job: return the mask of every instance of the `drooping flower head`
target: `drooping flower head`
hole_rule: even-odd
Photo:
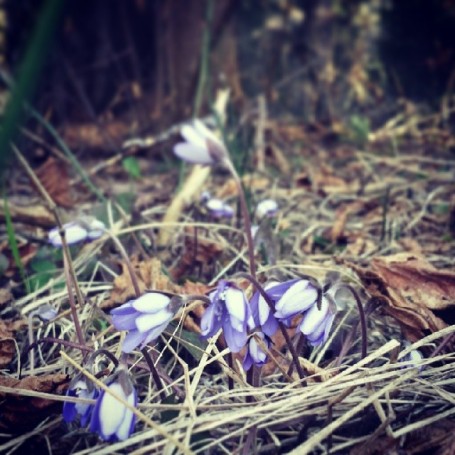
[[[235,286],[234,284],[225,280],[220,280],[216,289],[208,295],[211,301],[201,320],[201,333],[204,338],[212,337],[222,328],[226,342],[231,352],[239,352],[245,345],[247,341],[248,320],[251,316],[250,308],[243,291]]]
[[[174,153],[181,159],[190,163],[197,164],[213,165],[213,164],[224,161],[228,154],[225,146],[221,140],[199,120],[195,119],[191,124],[187,124],[183,126],[180,132],[185,141],[174,145]]]
[[[69,385],[66,395],[69,397],[76,397],[84,399],[95,399],[98,393],[94,385],[81,374],[79,374],[73,378]],[[80,424],[83,428],[87,424],[90,418],[93,407],[93,405],[86,403],[82,403],[64,402],[63,409],[63,419],[68,423],[74,421],[78,415],[80,418]]]
[[[129,353],[141,344],[142,348],[159,337],[174,316],[176,311],[176,300],[160,292],[148,292],[140,297],[129,301],[117,308],[111,311],[113,325],[118,330],[127,330],[128,332],[123,344],[122,352]]]
[[[309,280],[301,279],[294,280],[291,280],[285,283],[288,288],[286,290],[281,296],[275,306],[276,311],[275,311],[274,317],[286,323],[290,321],[295,315],[302,313],[312,306],[317,300],[318,296],[318,292],[316,288]]]
[[[82,218],[62,225],[65,232],[65,238],[68,245],[75,244],[80,242],[94,240],[102,236],[106,228],[103,222],[93,218]],[[62,240],[57,227],[50,230],[48,234],[49,242],[55,247],[62,247]]]
[[[116,398],[105,390],[101,390],[93,410],[90,425],[90,431],[98,434],[104,441],[122,441],[128,438],[134,430],[136,419],[135,414]],[[137,394],[130,376],[124,367],[120,366],[116,374],[108,381],[107,386],[112,393],[130,405],[136,407],[137,405]]]
[[[267,361],[267,353],[263,349],[257,338],[259,338],[264,344],[267,349],[269,348],[271,343],[269,338],[262,332],[256,332],[248,339],[247,351],[243,363],[243,370],[248,371],[252,365],[260,366],[264,365]]]
[[[327,295],[323,295],[321,301],[319,309],[317,303],[313,303],[310,308],[306,311],[300,324],[299,325],[299,329],[306,337],[312,346],[317,346],[326,342],[327,340],[336,315],[336,305],[332,298]]]

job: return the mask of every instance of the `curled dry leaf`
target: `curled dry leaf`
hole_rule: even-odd
[[[74,205],[74,201],[71,195],[69,178],[66,166],[62,161],[57,161],[54,157],[50,156],[36,171],[36,174],[41,183],[55,203],[63,207],[70,208]]]
[[[455,273],[436,269],[423,258],[403,253],[391,256],[374,258],[371,262],[370,267],[366,269],[349,262],[345,263],[356,271],[370,295],[378,301],[384,304],[384,309],[386,313],[395,318],[402,328],[406,337],[411,341],[422,338],[428,331],[435,332],[443,328],[447,325],[442,319],[436,316],[432,310],[446,308],[455,303]]]
[[[17,389],[17,394],[0,391],[0,400],[2,404],[0,415],[0,427],[16,433],[22,433],[34,427],[48,417],[50,412],[61,412],[61,403],[52,400],[21,394],[21,389],[24,390],[61,395],[65,392],[69,381],[67,374],[51,374],[43,376],[30,376],[20,380],[8,377],[0,377],[0,386],[11,389]]]

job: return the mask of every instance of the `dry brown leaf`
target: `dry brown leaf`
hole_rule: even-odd
[[[142,293],[148,290],[155,290],[172,293],[176,292],[178,289],[162,271],[161,263],[157,258],[153,258],[147,261],[138,262],[137,260],[132,259],[132,265],[136,275],[138,284],[141,292]],[[114,279],[113,290],[109,299],[101,304],[101,308],[107,310],[118,306],[128,300],[132,299],[136,296],[126,264],[122,263],[122,272]]]
[[[47,160],[35,171],[38,178],[43,186],[56,204],[68,208],[72,208],[75,202],[71,196],[70,185],[66,164],[61,161],[57,161],[53,156],[49,156]]]
[[[448,304],[447,296],[454,292],[454,274],[446,271],[439,271],[422,259],[402,253],[394,256],[373,258],[369,269],[365,269],[347,261],[344,263],[357,272],[367,291],[377,301],[383,304],[384,311],[397,320],[403,330],[405,336],[412,342],[422,338],[428,331],[435,332],[447,326],[445,322],[434,314],[429,305],[441,307],[442,298],[444,295],[444,302]]]
[[[9,321],[7,320],[0,320],[0,368],[4,368],[8,366],[16,355],[17,353],[14,340],[16,332],[22,329],[27,326],[27,322],[24,320]]]
[[[447,270],[438,270],[421,256],[411,255],[408,253],[402,253],[391,256],[373,259],[373,268],[391,288],[399,289],[401,293],[408,301],[420,303],[431,309],[436,310],[444,309],[455,305],[455,272]]]
[[[61,403],[51,400],[35,397],[21,395],[19,390],[17,395],[0,392],[0,400],[2,404],[0,416],[0,427],[16,433],[22,433],[35,426],[48,416],[52,412],[61,412]],[[0,385],[4,387],[19,389],[24,389],[32,391],[62,395],[65,391],[69,382],[67,374],[54,374],[43,376],[30,376],[20,380],[8,377],[0,377]]]
[[[335,216],[335,221],[331,229],[330,237],[333,243],[335,242],[343,236],[344,230],[349,216],[357,212],[364,206],[364,202],[360,200],[349,204],[343,205],[337,209]]]
[[[86,148],[104,150],[102,149],[112,150],[112,143],[121,144],[130,132],[130,126],[124,122],[118,121],[110,121],[103,124],[102,129],[97,124],[91,123],[86,123],[66,125],[63,130],[62,134],[65,141],[69,146],[71,148]]]
[[[33,259],[36,254],[38,250],[38,245],[30,243],[24,240],[18,242],[18,247],[21,260],[24,267]],[[11,277],[15,274],[17,270],[17,266],[10,248],[9,244],[7,240],[0,243],[0,252],[5,255],[9,262],[8,269],[4,272],[4,276]]]
[[[226,248],[226,244],[223,242],[205,238],[201,234],[201,230],[195,231],[195,228],[191,227],[185,228],[184,248],[184,252],[177,263],[170,271],[172,278],[177,281],[183,276],[196,267],[202,267],[207,264],[212,264],[219,258]]]

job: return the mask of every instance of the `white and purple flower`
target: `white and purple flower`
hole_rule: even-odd
[[[174,145],[174,152],[178,157],[187,162],[195,164],[213,165],[213,164],[224,161],[228,154],[225,146],[221,140],[199,120],[195,119],[192,124],[187,124],[183,126],[180,132],[185,141]]]
[[[136,420],[135,414],[116,398],[105,390],[101,390],[94,407],[90,423],[90,431],[98,434],[103,440],[108,441],[126,440],[133,432]],[[107,385],[111,392],[133,407],[137,407],[137,393],[134,387],[131,379],[127,371],[121,367],[115,376]]]
[[[315,303],[306,311],[302,320],[299,325],[299,329],[306,337],[312,346],[317,346],[326,342],[327,340],[336,315],[336,304],[330,296],[324,295],[321,300],[320,307]]]
[[[208,338],[213,336],[222,328],[226,342],[230,350],[235,353],[240,351],[245,345],[247,341],[248,320],[251,318],[251,311],[248,303],[243,291],[235,286],[234,284],[225,280],[221,280],[215,290],[209,294],[211,304],[207,308],[201,320],[201,333],[204,338]]]
[[[149,343],[157,339],[165,329],[175,314],[174,308],[175,304],[174,300],[166,295],[159,292],[148,292],[140,297],[132,300],[111,311],[113,325],[118,330],[126,330],[128,333],[123,343],[122,352],[129,353],[141,344],[141,349]]]
[[[215,218],[232,218],[234,214],[234,209],[229,205],[222,200],[217,198],[210,198],[205,204],[211,215]]]
[[[256,209],[256,215],[258,219],[261,219],[265,217],[271,218],[271,217],[275,216],[278,210],[278,205],[276,201],[272,199],[266,199],[257,204]]]
[[[89,241],[94,240],[102,236],[106,228],[104,223],[94,218],[84,218],[64,224],[63,227],[67,244],[70,245],[85,241]],[[49,242],[55,247],[62,247],[62,241],[58,227],[57,227],[50,230],[48,234]]]
[[[87,424],[90,418],[93,407],[93,405],[88,403],[82,403],[64,402],[63,409],[63,419],[68,423],[74,421],[78,415],[80,418],[80,424],[83,428]],[[94,399],[97,397],[98,393],[96,389],[91,382],[88,381],[83,375],[79,374],[70,382],[69,387],[66,393],[67,397],[75,397],[83,399]]]
[[[317,302],[318,292],[315,286],[310,281],[303,279],[296,279],[281,284],[284,290],[287,285],[287,289],[282,294],[275,306],[275,317],[285,323],[289,323],[292,318],[298,314],[302,313],[308,309]]]
[[[268,350],[271,343],[269,338],[262,332],[256,332],[248,339],[247,351],[243,363],[243,368],[246,372],[250,369],[253,364],[259,367],[263,365],[267,362],[267,353],[263,349],[258,341],[256,337],[260,338]]]

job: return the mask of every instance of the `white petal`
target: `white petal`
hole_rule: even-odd
[[[276,303],[276,310],[287,314],[292,315],[305,310],[315,302],[317,298],[317,291],[313,287],[309,287],[310,283],[305,280],[299,280],[285,292],[280,300]]]
[[[99,410],[99,419],[102,435],[107,438],[115,433],[123,421],[126,409],[124,405],[122,404],[115,398],[106,392],[103,397]],[[125,395],[121,386],[116,383],[114,383],[109,386],[110,390],[118,396],[126,399]]]
[[[165,310],[154,314],[146,314],[139,316],[136,320],[136,327],[140,332],[144,333],[166,322],[172,318],[172,313]]]
[[[226,289],[225,301],[227,309],[230,315],[234,317],[240,321],[245,321],[245,300],[243,292],[241,290],[233,288]]]
[[[211,210],[222,210],[224,207],[224,202],[220,199],[214,198],[212,198],[208,200],[206,204],[207,208]]]
[[[300,327],[303,334],[307,335],[312,333],[316,331],[319,327],[326,317],[329,309],[329,300],[323,297],[321,303],[321,310],[319,310],[316,303],[311,307],[305,315]]]
[[[122,421],[116,432],[117,437],[121,441],[126,440],[129,436],[129,434],[132,422],[135,416],[134,416],[133,412],[126,408],[125,409],[124,417]],[[131,405],[134,406],[136,405],[135,400],[135,392],[133,391],[128,397],[126,401]]]
[[[194,125],[186,124],[181,129],[180,133],[185,140],[190,144],[195,146],[199,148],[207,148],[206,138],[203,133],[202,135]]]
[[[214,161],[209,153],[208,148],[195,145],[188,143],[179,143],[174,146],[174,152],[176,156],[185,161],[190,163],[197,164],[213,164]]]
[[[134,301],[133,301],[132,305],[134,309],[140,312],[147,313],[156,313],[164,309],[168,306],[170,302],[170,298],[162,293],[156,292],[150,292],[143,295]]]

